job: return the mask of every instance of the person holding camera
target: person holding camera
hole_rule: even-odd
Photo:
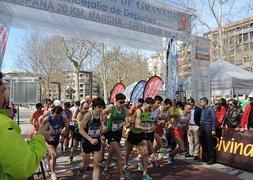
[[[0,179],[3,180],[15,179],[20,180],[27,179],[35,172],[38,167],[40,162],[44,156],[47,150],[46,144],[46,140],[50,138],[52,131],[48,123],[43,127],[38,129],[37,133],[28,143],[24,140],[21,134],[21,131],[17,123],[10,118],[8,116],[6,109],[0,109],[0,168]],[[3,105],[5,97],[4,93],[6,88],[2,80],[3,75],[0,71],[0,108],[3,108]]]

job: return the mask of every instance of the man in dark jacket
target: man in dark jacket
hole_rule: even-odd
[[[223,124],[227,127],[230,128],[236,128],[240,127],[240,125],[242,114],[243,113],[241,108],[237,106],[239,105],[238,104],[237,100],[233,99],[230,99],[228,102],[229,107],[228,110],[226,118]]]
[[[208,98],[204,97],[200,99],[200,104],[202,108],[201,118],[200,123],[200,141],[202,146],[203,160],[203,161],[207,162],[208,165],[214,164],[216,160],[216,156],[215,147],[213,140],[213,136],[216,135],[216,117],[214,109],[210,106],[208,104]]]
[[[199,151],[200,147],[199,140],[199,130],[201,114],[201,108],[197,107],[195,104],[195,100],[192,98],[191,98],[187,100],[187,103],[190,103],[193,107],[190,118],[189,125],[187,133],[187,135],[189,146],[189,153],[190,157],[194,157],[195,160],[198,160],[199,158]]]

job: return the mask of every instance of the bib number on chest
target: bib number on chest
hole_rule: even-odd
[[[113,122],[112,125],[112,131],[121,131],[123,127],[123,122],[121,121],[117,121],[119,122]]]
[[[92,138],[96,138],[100,136],[100,132],[101,132],[100,126],[95,126],[93,127],[89,127],[88,131],[88,135],[92,137]]]

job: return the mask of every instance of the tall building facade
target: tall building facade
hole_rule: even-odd
[[[72,72],[66,72],[66,76],[62,89],[63,94],[62,95],[62,99],[69,100],[74,100],[75,98],[75,74]],[[79,74],[79,83],[80,99],[84,99],[85,97],[90,95],[90,89],[89,74],[81,72]],[[100,96],[100,86],[96,78],[93,75],[92,80],[92,95],[95,96]]]
[[[253,71],[253,16],[248,18],[240,20],[225,26],[222,30],[222,55],[223,59],[230,63],[234,64],[244,69],[249,71]],[[218,59],[220,55],[219,54],[220,50],[219,49],[219,33],[218,29],[216,30],[211,32],[205,33],[205,37],[211,40],[211,61],[214,61]]]

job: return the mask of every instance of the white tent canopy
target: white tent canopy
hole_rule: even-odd
[[[218,60],[211,64],[210,73],[211,71],[211,84],[212,96],[232,95],[235,94],[248,94],[253,91],[253,73],[247,71],[241,68],[222,60]]]

